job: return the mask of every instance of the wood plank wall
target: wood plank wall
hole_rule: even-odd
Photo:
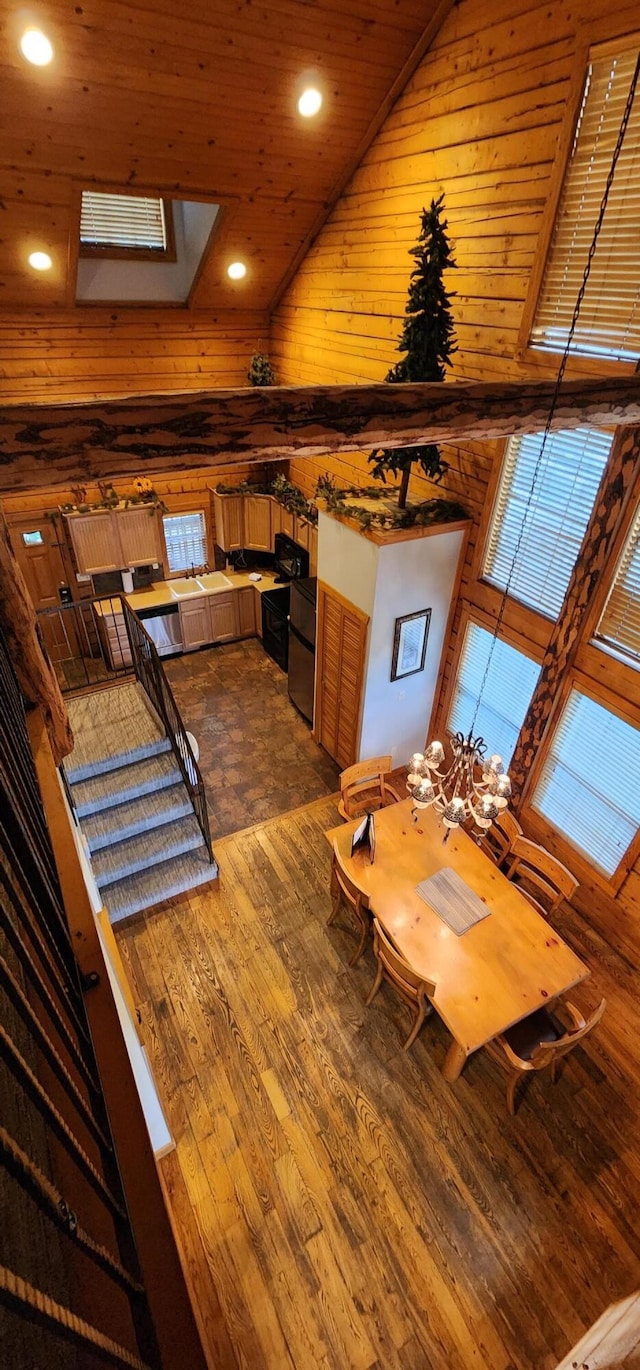
[[[333,383],[381,380],[395,359],[411,267],[408,251],[418,238],[420,209],[443,190],[458,269],[450,274],[459,349],[450,376],[454,379],[498,381],[554,373],[555,369],[518,354],[518,338],[540,238],[550,215],[577,91],[582,85],[588,43],[638,30],[637,12],[623,2],[603,17],[598,0],[578,0],[574,6],[526,3],[522,0],[497,0],[488,13],[485,0],[464,0],[452,11],[310,251],[272,320],[271,354],[282,383]],[[478,527],[505,444],[469,443],[444,451],[451,467],[442,488],[464,501],[475,520],[444,670],[436,728],[441,730],[457,653],[461,615],[467,607],[486,613],[489,625],[496,612],[477,576]],[[365,453],[352,456],[290,462],[291,477],[310,495],[320,472],[330,471],[340,483],[371,481]],[[532,614],[520,628],[540,660],[549,625]],[[631,914],[640,891],[640,866],[636,866],[616,897],[620,908]],[[409,499],[425,498],[436,491],[423,478],[413,475]],[[602,897],[588,881],[582,886],[588,899]]]
[[[251,353],[268,337],[267,315],[256,311],[232,313],[148,308],[89,308],[83,309],[22,313],[0,313],[0,376],[3,402],[45,401],[64,402],[142,394],[245,385]]]

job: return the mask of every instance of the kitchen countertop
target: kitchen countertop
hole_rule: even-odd
[[[275,574],[273,570],[260,571],[261,581],[250,580],[248,572],[223,572],[231,583],[229,587],[223,586],[216,589],[201,590],[198,594],[175,596],[170,589],[170,581],[155,582],[150,588],[123,595],[129,606],[135,611],[189,602],[201,596],[211,596],[252,586],[260,593],[272,588],[275,583]]]

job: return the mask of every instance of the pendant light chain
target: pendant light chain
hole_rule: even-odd
[[[576,326],[582,305],[619,158],[631,113],[640,74],[640,53],[637,59],[606,182],[581,284],[576,300],[565,346],[563,350],[548,414],[521,525],[516,542],[506,583],[500,604],[485,668],[481,682],[469,732],[473,734],[489,673],[497,640],[504,617],[513,577],[541,470],[542,462],[556,409]]]

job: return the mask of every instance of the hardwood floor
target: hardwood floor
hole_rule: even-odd
[[[609,1002],[604,1021],[585,1048],[568,1059],[557,1087],[542,1076],[532,1082],[512,1120],[506,1112],[504,1071],[479,1052],[453,1087],[439,1073],[448,1043],[446,1029],[433,1015],[409,1055],[401,1051],[409,1013],[385,987],[369,1010],[364,1002],[375,972],[370,949],[352,970],[346,965],[355,943],[346,923],[324,926],[329,912],[329,851],[322,834],[335,820],[335,801],[325,800],[217,843],[222,889],[173,901],[117,934],[142,1013],[145,1040],[178,1149],[160,1164],[188,1267],[211,1366],[282,1370],[550,1370],[608,1304],[638,1288],[640,1276],[637,962],[627,941],[618,951],[615,926],[595,926],[570,909],[561,931],[594,970],[586,992],[594,1004],[604,992]]]

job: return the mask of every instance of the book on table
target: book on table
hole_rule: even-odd
[[[363,850],[368,854],[370,862],[373,863],[375,856],[375,819],[373,813],[366,813],[362,820],[353,833],[351,845],[351,857],[359,850]]]

